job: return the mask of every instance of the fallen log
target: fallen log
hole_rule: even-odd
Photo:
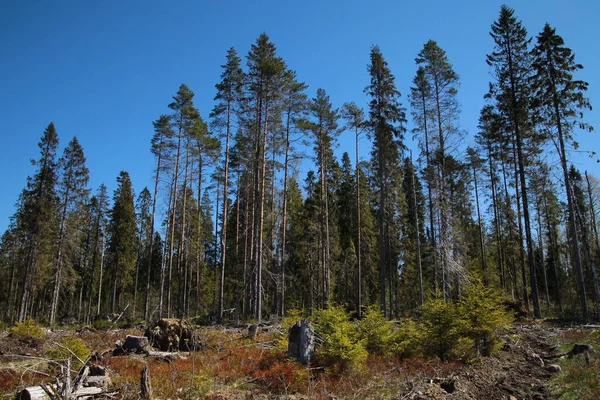
[[[42,386],[36,386],[30,387],[24,389],[16,395],[16,400],[52,400],[46,391]],[[82,387],[77,390],[70,395],[70,397],[75,399],[79,398],[92,397],[104,393],[104,389],[95,387]]]
[[[169,362],[182,359],[183,360],[187,358],[183,353],[174,352],[162,351],[149,351],[148,354],[149,357],[153,357],[165,361]]]

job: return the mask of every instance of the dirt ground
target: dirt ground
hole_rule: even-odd
[[[451,375],[440,377],[434,382],[417,385],[411,392],[400,397],[402,399],[456,399],[464,400],[549,399],[553,398],[550,393],[548,384],[553,372],[553,365],[560,354],[557,344],[557,337],[565,328],[555,327],[533,323],[515,324],[501,335],[506,342],[499,354],[493,357],[484,358],[472,365],[463,366]],[[440,386],[445,386],[445,390]]]

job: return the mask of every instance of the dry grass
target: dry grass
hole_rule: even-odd
[[[277,346],[278,332],[260,332],[255,343],[246,339],[246,329],[205,328],[200,332],[207,338],[208,348],[202,351],[190,353],[187,358],[171,362],[138,356],[105,357],[98,363],[108,368],[114,388],[119,389],[119,399],[134,399],[138,396],[141,372],[147,362],[149,366],[154,396],[161,399],[246,399],[295,394],[317,400],[328,399],[332,397],[352,399],[385,399],[410,390],[411,384],[425,376],[433,376],[446,374],[457,366],[419,358],[403,360],[393,357],[369,356],[364,367],[353,371],[348,371],[341,365],[334,365],[323,368],[316,363],[308,368],[287,358],[284,350]],[[10,366],[5,356],[1,362],[4,366],[0,371],[0,394],[10,394],[23,387],[51,379],[35,372],[25,372],[31,363]],[[96,347],[99,352],[113,348],[117,339],[123,340],[127,334],[142,334],[134,330],[120,330],[108,332],[85,332],[78,335],[90,347]],[[38,362],[41,371],[47,371],[46,367]]]

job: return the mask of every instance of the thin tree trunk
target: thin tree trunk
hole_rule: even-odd
[[[179,167],[181,147],[182,132],[182,128],[179,126],[177,148],[175,162],[173,181],[173,203],[170,228],[169,243],[169,259],[168,264],[167,287],[167,317],[171,318],[171,301],[172,281],[173,259],[175,236],[175,232],[177,205],[177,193],[179,174]]]
[[[285,151],[284,168],[282,210],[282,225],[281,258],[281,290],[279,315],[283,317],[285,313],[286,277],[286,259],[287,255],[286,251],[287,229],[287,202],[288,180],[289,157],[290,145],[290,129],[291,118],[289,110],[287,116],[286,128]]]
[[[480,249],[481,265],[483,277],[483,282],[487,287],[486,267],[485,250],[483,230],[483,226],[481,217],[480,208],[478,189],[477,173],[474,163],[472,166],[473,171],[474,185],[475,190],[476,206],[478,223],[480,244]]]
[[[62,267],[63,245],[66,227],[65,227],[67,211],[69,200],[70,189],[67,187],[63,201],[63,205],[61,214],[58,245],[57,247],[55,280],[51,305],[50,319],[49,322],[52,327],[55,322],[58,304],[61,280],[62,278]]]
[[[100,315],[101,301],[103,281],[103,277],[105,246],[105,230],[103,227],[102,232],[101,257],[100,261],[99,282],[97,302],[97,315]]]
[[[575,270],[576,274],[583,320],[588,322],[588,310],[581,258],[579,244],[579,238],[576,226],[574,211],[573,196],[568,174],[568,170],[563,130],[560,113],[559,105],[560,103],[557,95],[557,91],[554,79],[554,70],[551,64],[551,92],[553,96],[553,102],[555,115],[554,115],[559,141],[559,151],[561,166],[563,170],[567,198],[568,210],[568,220],[571,234],[570,238],[572,254],[575,264]]]
[[[150,314],[150,290],[153,255],[154,237],[154,229],[157,197],[160,172],[161,168],[162,155],[159,151],[157,158],[157,163],[153,196],[152,205],[152,209],[150,227],[149,247],[148,252],[148,258],[146,284],[146,289],[144,305],[144,320],[149,322]]]
[[[515,186],[515,190],[517,210],[517,214],[519,237],[519,251],[523,289],[523,300],[529,310],[529,298],[527,288],[527,282],[525,260],[525,250],[523,246],[523,228],[521,206],[522,192],[519,179],[519,173],[516,149],[513,142],[513,158]]]
[[[362,268],[361,249],[362,245],[361,240],[361,208],[360,185],[359,149],[359,131],[357,126],[355,129],[355,147],[356,153],[355,155],[356,159],[355,163],[356,171],[356,190],[357,236],[357,246],[356,250],[357,258],[357,313],[358,319],[362,318]]]
[[[539,302],[538,290],[533,251],[533,242],[531,233],[529,208],[524,159],[521,128],[517,115],[517,105],[515,76],[513,72],[512,55],[511,48],[508,52],[509,75],[511,90],[512,114],[511,116],[515,134],[519,175],[521,187],[523,207],[523,212],[527,250],[527,255],[530,273],[531,290],[533,301],[535,318],[541,318],[541,312]]]
[[[421,248],[420,235],[419,220],[418,205],[416,193],[416,185],[414,177],[415,173],[414,168],[412,161],[412,151],[411,153],[411,166],[413,166],[411,173],[412,196],[413,210],[413,216],[415,223],[414,225],[416,242],[416,262],[418,278],[419,290],[419,304],[421,307],[424,303],[424,297],[423,278],[421,260]]]
[[[218,320],[222,321],[223,316],[224,298],[224,283],[225,277],[226,257],[227,234],[228,194],[229,160],[229,149],[230,131],[231,119],[230,100],[227,103],[227,128],[225,146],[224,176],[223,189],[222,223],[221,242],[220,278],[219,287],[219,296],[217,316]]]
[[[497,245],[497,252],[499,272],[501,282],[501,286],[505,291],[507,288],[504,267],[504,258],[502,238],[500,228],[500,223],[499,218],[495,178],[495,170],[493,166],[491,144],[488,144],[488,157],[490,176],[491,189],[495,228],[495,233]]]

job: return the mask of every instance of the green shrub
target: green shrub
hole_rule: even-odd
[[[427,355],[433,355],[438,356],[443,362],[450,351],[456,344],[459,338],[459,327],[457,311],[454,304],[439,297],[435,297],[425,302],[422,308],[423,319],[422,322],[424,336],[423,341],[424,350]]]
[[[299,309],[289,309],[291,310],[287,310],[286,315],[287,314],[281,321],[282,328],[286,333],[294,324],[303,319],[303,310]]]
[[[340,306],[333,305],[326,309],[315,311],[314,320],[315,330],[323,339],[323,343],[317,352],[330,364],[340,363],[343,368],[358,369],[366,359],[368,354],[363,340],[361,340],[356,327],[350,320],[349,314]]]
[[[461,336],[471,339],[473,343],[475,352],[479,355],[489,356],[499,348],[500,342],[496,334],[498,329],[506,326],[512,322],[513,318],[510,313],[506,310],[502,304],[503,297],[500,291],[486,286],[479,279],[466,287],[460,300],[457,305],[457,309],[460,323],[459,332]]]
[[[98,330],[108,330],[111,326],[111,322],[107,320],[103,319],[100,319],[93,322],[93,327]]]
[[[51,359],[58,362],[64,362],[70,357],[72,357],[72,368],[77,369],[81,367],[81,363],[77,358],[83,361],[85,361],[91,352],[87,345],[78,337],[73,335],[63,336],[60,341],[47,351],[46,355]],[[73,354],[78,357],[73,357]]]
[[[28,337],[36,339],[41,339],[45,335],[45,331],[30,317],[22,322],[17,322],[11,329],[12,334],[19,337]]]
[[[422,351],[423,331],[421,326],[412,319],[407,318],[402,320],[399,327],[393,332],[393,337],[394,347],[393,345],[394,352],[404,358],[414,355]]]
[[[383,314],[377,305],[372,305],[366,309],[363,319],[359,321],[358,328],[358,333],[361,340],[364,341],[366,349],[369,353],[384,356],[388,355],[394,352],[395,338],[394,326]]]

